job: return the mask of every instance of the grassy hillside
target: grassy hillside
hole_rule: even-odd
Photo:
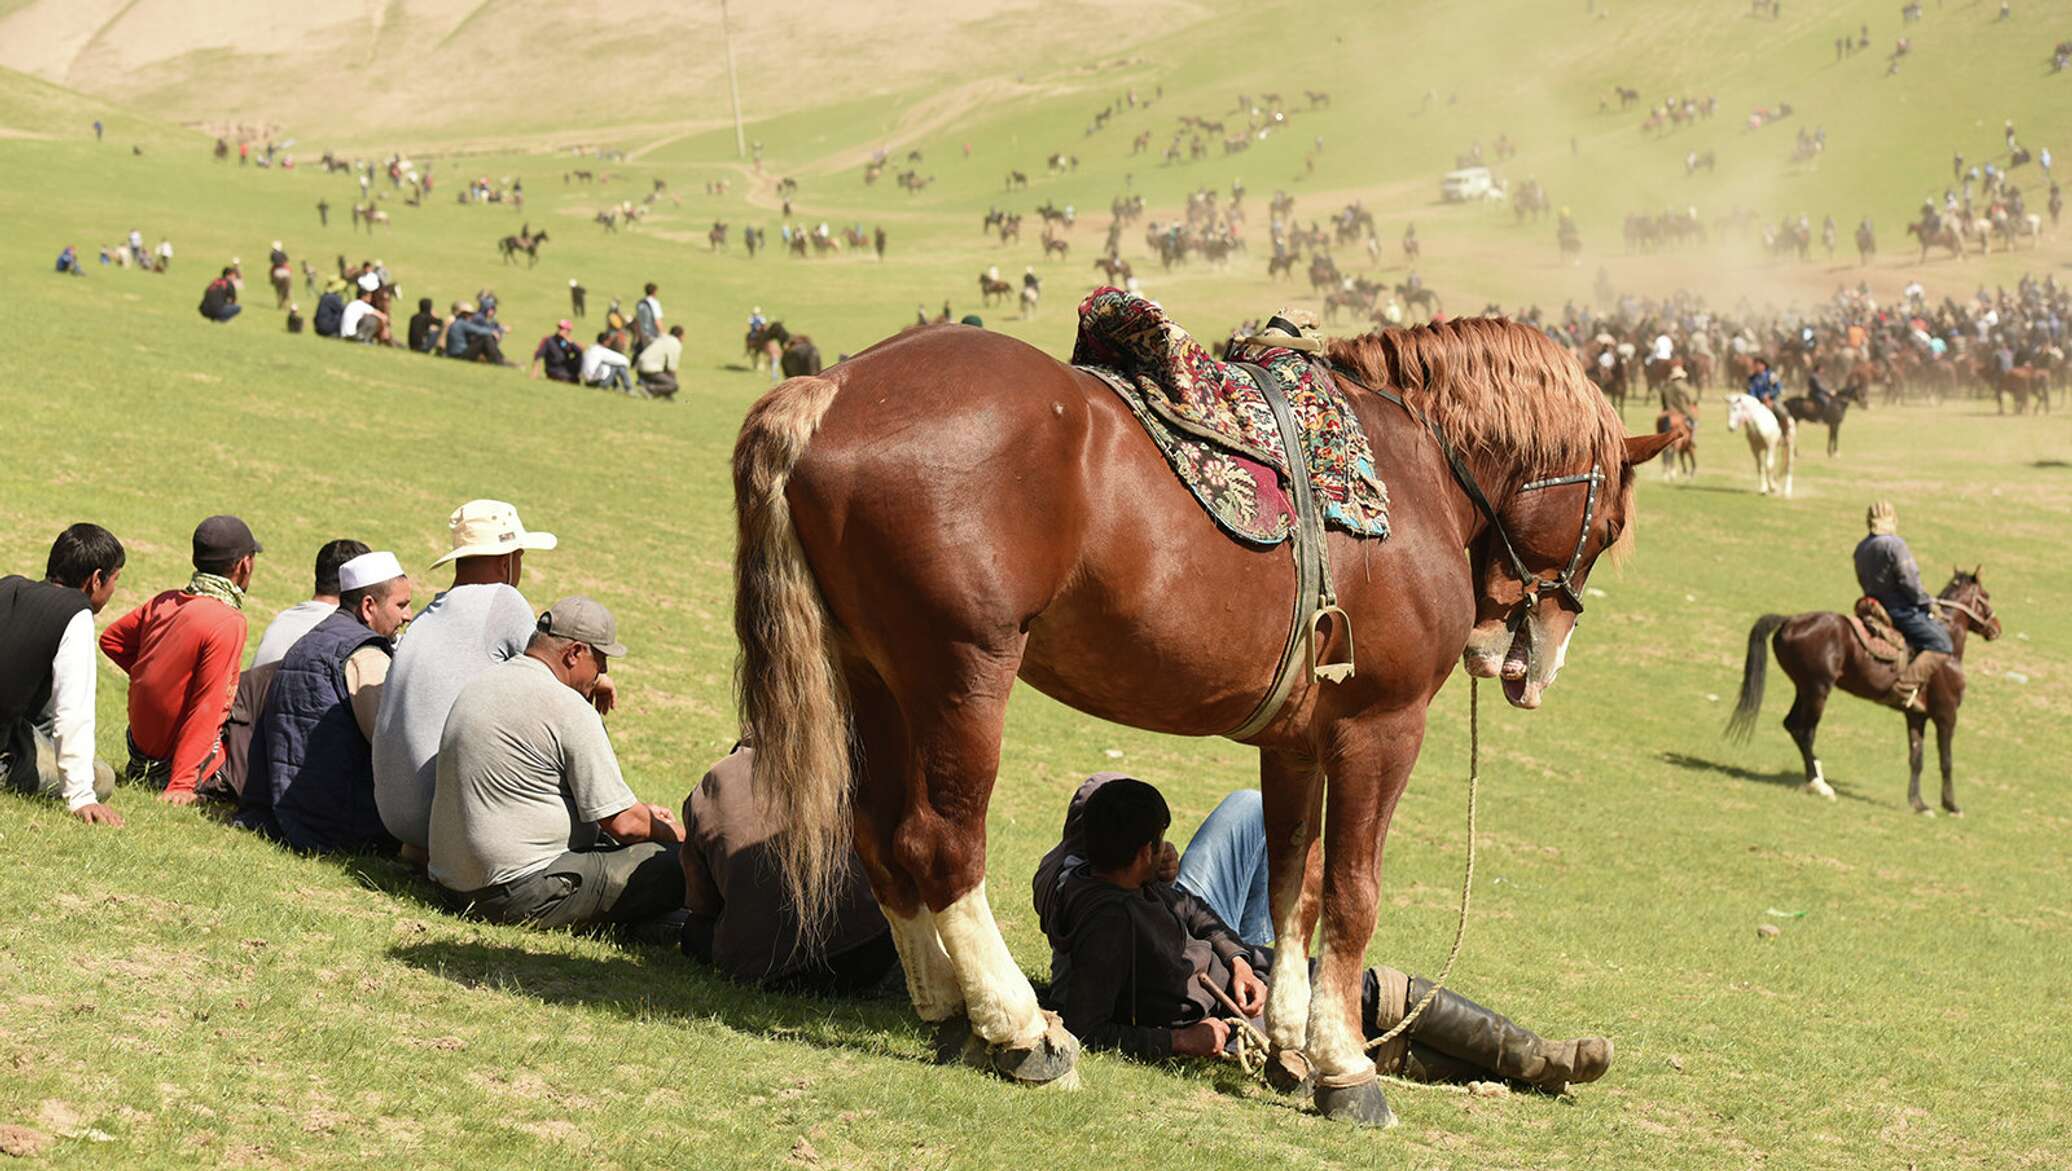
[[[789,1158],[858,1166],[995,1166],[1014,1161],[1507,1167],[2054,1166],[2072,1141],[2062,1064],[2071,806],[2059,764],[2072,627],[2051,598],[2072,506],[2066,414],[2018,423],[1959,402],[1850,417],[1837,460],[1806,455],[1793,502],[1756,499],[1741,442],[1708,416],[1696,485],[1642,484],[1640,555],[1603,590],[1547,709],[1531,716],[1486,704],[1481,881],[1456,985],[1551,1033],[1603,1032],[1619,1045],[1612,1076],[1561,1101],[1391,1090],[1405,1125],[1383,1136],[1330,1127],[1209,1069],[1158,1070],[1092,1057],[1079,1095],[1030,1094],[923,1064],[924,1037],[901,1004],[831,1004],[747,994],[673,956],[453,921],[396,867],[302,860],[125,791],[122,832],[90,832],[48,806],[0,798],[0,1060],[0,1121],[51,1134],[55,1164],[773,1164]],[[758,303],[836,352],[860,348],[948,298],[964,313],[979,269],[1037,264],[1050,281],[1038,319],[987,323],[1063,354],[1111,195],[1137,189],[1164,215],[1193,187],[1248,184],[1255,251],[1225,271],[1155,272],[1136,230],[1123,238],[1150,291],[1203,334],[1306,295],[1263,279],[1264,199],[1288,185],[1304,220],[1363,197],[1390,241],[1414,218],[1448,308],[1583,296],[1599,262],[1624,286],[1815,298],[1843,280],[1961,290],[2066,263],[2062,240],[2033,255],[1840,270],[1764,263],[1728,249],[1627,259],[1615,241],[1619,215],[1677,200],[1877,217],[1885,232],[1947,166],[1951,146],[1985,159],[2004,117],[2045,136],[2065,92],[2031,51],[2071,32],[1993,26],[1987,5],[1932,6],[1902,74],[1887,81],[1876,52],[1832,66],[1831,36],[1866,19],[1883,44],[1897,11],[1865,3],[1751,21],[1735,6],[1623,5],[1606,21],[1516,4],[1271,8],[1171,32],[1126,55],[1083,33],[1084,50],[880,97],[852,91],[750,129],[767,147],[760,179],[735,160],[731,132],[629,131],[625,163],[536,150],[420,157],[443,186],[372,239],[349,231],[350,179],[209,162],[205,139],[135,121],[97,147],[86,125],[101,105],[0,73],[0,125],[60,137],[0,140],[0,287],[26,345],[0,389],[11,452],[0,464],[0,571],[34,568],[58,527],[91,517],[123,536],[132,560],[110,617],[184,577],[186,533],[202,514],[239,510],[268,545],[252,597],[253,626],[302,596],[313,547],[348,534],[428,564],[453,504],[478,494],[510,499],[563,546],[528,563],[525,591],[537,605],[581,589],[613,606],[631,646],[612,734],[636,790],[673,804],[732,740],[731,509],[724,454],[764,378],[737,368],[741,317]],[[1839,804],[1801,798],[1775,690],[1753,746],[1716,739],[1755,615],[1842,605],[1863,502],[1891,495],[1927,572],[1982,561],[2008,636],[1968,652],[1970,695],[1957,745],[1962,821],[1905,813],[1903,730],[1892,713],[1837,700],[1821,742]],[[691,334],[682,404],[650,404],[284,333],[258,272],[272,238],[298,258],[375,257],[439,305],[495,285],[520,357],[564,310],[571,276],[590,287],[591,322],[649,278]],[[1226,790],[1256,782],[1252,754],[1229,743],[1156,737],[1092,721],[1024,690],[1013,707],[988,840],[997,911],[1018,961],[1040,974],[1048,958],[1021,889],[1081,776],[1126,767],[1164,786],[1184,835]],[[1430,972],[1450,939],[1460,864],[1466,695],[1445,691],[1392,840],[1375,958]],[[1469,141],[1504,134],[1583,224],[1592,250],[1580,271],[1556,265],[1550,226],[1518,229],[1501,209],[1432,207],[1437,175]],[[1170,168],[1126,155],[1133,134],[1230,110],[1238,91],[1331,89],[1334,105],[1234,157]],[[776,223],[775,177],[797,175],[801,219],[887,225],[891,256],[800,261],[705,251],[710,221]],[[1718,179],[1682,179],[1683,140],[1644,140],[1636,114],[1596,114],[1612,83],[1719,95],[1721,118],[1684,134],[1721,154]],[[177,245],[174,274],[49,272],[59,246],[112,243],[133,227]],[[1082,210],[1069,264],[1040,262],[1033,216],[1018,248],[979,234],[988,204],[1027,210],[1047,198]],[[248,262],[247,314],[222,328],[194,315],[204,276],[233,255]],[[860,181],[865,151],[919,149],[936,183],[917,197]],[[663,178],[672,192],[643,226],[607,237],[588,217]],[[527,209],[454,204],[461,174],[524,178]],[[527,220],[552,232],[537,270],[501,266],[492,243]],[[1783,165],[1796,120],[1826,126],[1831,147],[1817,172]],[[123,682],[102,671],[100,747],[120,758]],[[1727,113],[1784,98],[1795,121],[1747,133]],[[1164,97],[1086,136],[1094,109],[1163,86]],[[552,127],[560,100],[543,91],[510,118]],[[1077,174],[1043,175],[1051,151],[1078,153]],[[576,166],[613,172],[601,187],[562,182]],[[1010,166],[1036,176],[1027,195],[999,190]],[[1315,175],[1296,180],[1315,135],[1325,136]]]

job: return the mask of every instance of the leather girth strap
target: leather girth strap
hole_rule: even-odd
[[[1278,381],[1262,367],[1251,362],[1235,361],[1255,379],[1272,411],[1282,449],[1289,468],[1288,488],[1295,515],[1292,545],[1297,575],[1297,588],[1287,638],[1269,689],[1250,715],[1238,726],[1222,734],[1227,738],[1241,741],[1259,733],[1277,717],[1292,692],[1296,679],[1295,663],[1306,646],[1312,677],[1320,681],[1341,682],[1355,671],[1349,618],[1337,605],[1331,575],[1322,516],[1314,497],[1302,434]],[[1319,665],[1316,659],[1320,624],[1334,614],[1345,627],[1347,642],[1345,661]]]

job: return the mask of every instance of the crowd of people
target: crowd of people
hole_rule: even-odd
[[[449,551],[431,564],[452,582],[420,609],[411,576],[396,554],[344,537],[316,550],[310,597],[275,614],[246,665],[247,609],[263,544],[241,518],[212,515],[192,532],[192,574],[94,633],[94,617],[113,601],[127,564],[122,541],[98,524],[73,524],[53,542],[42,579],[0,577],[0,774],[14,791],[59,802],[85,823],[119,828],[118,782],[172,805],[221,804],[232,824],[305,855],[384,855],[421,872],[438,902],[457,915],[532,928],[604,931],[630,942],[669,944],[728,977],[770,988],[839,996],[896,994],[906,988],[899,957],[853,850],[840,864],[844,895],[818,949],[801,948],[801,922],[768,861],[777,827],[752,791],[753,733],[713,766],[676,810],[639,800],[624,780],[606,721],[620,700],[608,667],[630,653],[611,610],[588,596],[565,597],[538,614],[520,591],[526,556],[557,548],[554,535],[527,528],[511,503],[473,499],[448,518]],[[1264,1014],[1274,938],[1267,902],[1265,823],[1258,793],[1244,790],[1225,798],[1181,852],[1165,842],[1171,811],[1150,783],[1113,773],[1091,776],[1070,801],[1061,836],[1032,879],[1033,904],[1053,954],[1047,1002],[1086,1044],[1149,1060],[1220,1055]],[[1376,1057],[1383,1071],[1434,1082],[1505,1081],[1553,1093],[1603,1076],[1613,1052],[1605,1039],[1549,1040],[1448,989]],[[1425,980],[1382,965],[1366,972],[1363,1018],[1370,1037],[1381,1037],[1432,989]],[[96,756],[96,650],[129,679],[124,762],[119,770]],[[942,1059],[959,1059],[965,1038],[946,1035]]]

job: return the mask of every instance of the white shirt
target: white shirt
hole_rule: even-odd
[[[340,338],[352,339],[360,323],[373,309],[371,303],[363,299],[356,298],[347,304],[342,315],[340,325]]]
[[[174,253],[173,247],[168,240],[163,240],[156,250],[159,256],[169,259],[173,257]]]
[[[1654,342],[1654,358],[1658,361],[1667,361],[1673,357],[1674,346],[1673,339],[1666,334],[1658,336]]]
[[[650,295],[641,299],[650,307],[652,316],[657,325],[659,331],[660,324],[664,318],[663,308],[657,298]]]
[[[593,343],[584,350],[579,377],[584,384],[594,384],[609,377],[604,368],[612,366],[626,367],[631,364],[626,356],[600,343]]]
[[[292,645],[338,608],[336,601],[320,601],[312,599],[298,603],[276,615],[266,628],[250,665],[251,669],[282,660]]]
[[[93,756],[96,726],[96,637],[91,610],[81,610],[67,623],[54,656],[51,697],[38,722],[47,726],[54,744],[64,800],[69,810],[75,811],[98,800],[94,790]]]

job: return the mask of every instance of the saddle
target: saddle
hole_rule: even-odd
[[[1243,543],[1269,548],[1289,539],[1301,522],[1294,500],[1294,477],[1306,470],[1307,488],[1325,525],[1356,536],[1383,539],[1389,534],[1387,489],[1374,470],[1372,448],[1331,376],[1300,350],[1261,344],[1247,348],[1244,362],[1221,362],[1153,302],[1110,286],[1094,291],[1082,304],[1071,363],[1099,377],[1123,399],[1176,474],[1218,526]],[[1291,416],[1299,443],[1284,445],[1273,398],[1280,398]],[[1289,446],[1298,447],[1303,470],[1291,467]],[[1261,377],[1273,382],[1271,397]]]
[[[1904,638],[1893,625],[1888,613],[1880,601],[1874,597],[1862,596],[1855,604],[1853,613],[1844,615],[1856,637],[1873,659],[1885,664],[1902,665],[1909,660],[1910,654]]]

